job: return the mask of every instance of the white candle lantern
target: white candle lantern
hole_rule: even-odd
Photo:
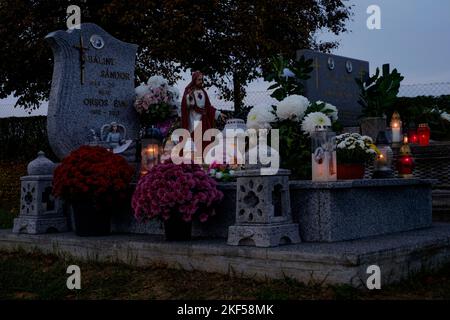
[[[392,116],[390,124],[392,132],[392,143],[395,144],[399,144],[401,141],[402,143],[402,122],[400,116],[398,112],[394,112]]]
[[[162,148],[161,144],[162,140],[162,135],[159,129],[153,127],[146,129],[144,137],[141,140],[141,176],[143,176],[149,172],[152,167],[160,163],[160,160],[162,152]]]
[[[240,119],[231,119],[227,120],[226,124],[222,132],[223,136],[223,146],[224,148],[223,163],[233,165],[244,164],[245,158],[245,137],[247,128],[244,120]]]
[[[336,181],[337,179],[336,147],[335,143],[336,137],[335,133],[330,130],[330,127],[324,126],[316,126],[316,130],[311,134],[312,156],[312,181]]]

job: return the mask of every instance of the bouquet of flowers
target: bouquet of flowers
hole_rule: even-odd
[[[223,165],[218,164],[215,162],[211,163],[211,164],[207,170],[207,172],[209,176],[219,181],[227,182],[230,181],[234,180],[235,176],[235,171],[233,166],[226,164],[221,164]]]
[[[214,214],[213,207],[222,199],[223,195],[216,187],[216,182],[203,170],[201,166],[193,164],[186,164],[176,165],[169,160],[164,163],[156,166],[151,169],[148,174],[141,178],[139,181],[132,199],[132,206],[135,216],[139,220],[145,220],[155,218],[166,220],[173,217],[182,219],[187,222],[191,221],[196,215],[202,223],[206,221]]]
[[[362,136],[356,133],[346,133],[340,135],[336,137],[337,150],[336,150],[338,162],[342,163],[351,164],[364,164],[375,159],[375,157],[379,151],[374,144],[372,139],[367,136]]]
[[[136,95],[136,99],[134,106],[140,117],[143,125],[158,124],[162,126],[161,130],[168,130],[171,124],[170,120],[176,117],[179,113],[179,108],[180,104],[179,99],[179,91],[174,87],[169,86],[168,82],[163,77],[157,76],[149,77],[147,84],[142,84],[135,89]]]
[[[338,111],[336,107],[328,103],[319,101],[312,103],[305,97],[300,95],[289,95],[275,106],[257,106],[250,110],[247,120],[247,127],[255,129],[278,129],[280,139],[279,150],[281,161],[281,166],[291,170],[295,178],[304,179],[310,179],[311,171],[310,136],[311,132],[315,130],[316,126],[336,126],[338,118]]]
[[[53,192],[55,196],[60,197],[72,203],[85,201],[92,202],[98,207],[111,208],[122,203],[126,200],[129,190],[129,185],[132,179],[134,170],[123,157],[114,154],[101,147],[83,146],[78,149],[70,153],[55,170],[53,181]]]

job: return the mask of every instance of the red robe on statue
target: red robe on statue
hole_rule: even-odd
[[[209,129],[214,128],[215,124],[215,120],[216,110],[211,104],[208,96],[206,91],[202,88],[196,88],[195,84],[197,80],[202,74],[199,72],[194,72],[192,76],[192,81],[186,88],[183,95],[181,106],[181,117],[182,127],[192,133],[193,129],[194,128],[190,128],[189,114],[191,109],[198,113],[202,115],[201,119],[202,125],[202,136],[205,131]],[[204,108],[199,107],[195,98],[192,93],[196,90],[202,90],[205,97],[205,104]],[[190,99],[190,104],[187,103],[187,99]],[[192,99],[187,97],[191,95]]]

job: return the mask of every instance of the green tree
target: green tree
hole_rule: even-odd
[[[0,99],[14,92],[19,97],[18,104],[27,108],[37,108],[39,101],[48,98],[52,68],[52,54],[44,39],[45,35],[52,31],[65,28],[66,9],[69,4],[79,5],[82,10],[82,22],[95,22],[114,36],[125,41],[139,44],[136,71],[136,83],[143,81],[151,74],[161,74],[173,82],[178,79],[180,71],[190,68],[202,70],[208,77],[210,83],[219,87],[223,98],[235,101],[235,106],[240,107],[245,94],[244,87],[250,81],[262,75],[270,66],[270,57],[279,54],[291,59],[295,57],[295,51],[300,48],[308,48],[326,51],[336,46],[334,42],[319,43],[314,36],[319,29],[338,34],[346,31],[345,24],[351,14],[351,8],[344,4],[345,0],[260,0],[256,1],[236,0],[137,0],[133,1],[113,0],[82,1],[70,0],[1,0],[0,5],[0,44],[2,48],[0,55]]]

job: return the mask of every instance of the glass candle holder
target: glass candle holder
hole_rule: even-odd
[[[419,145],[424,146],[428,146],[429,144],[431,131],[428,125],[429,124],[424,123],[423,124],[419,124],[417,132]]]
[[[336,145],[336,134],[329,129],[331,128],[324,126],[317,126],[315,131],[311,133],[312,159],[312,181],[336,181],[337,179]]]

